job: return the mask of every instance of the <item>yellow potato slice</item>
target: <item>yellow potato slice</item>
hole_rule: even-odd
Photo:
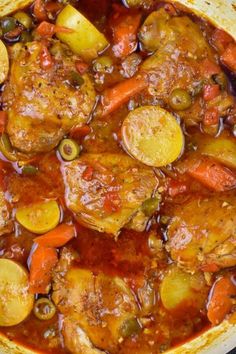
[[[8,75],[9,67],[9,60],[8,53],[6,47],[2,41],[0,39],[0,84],[2,84],[6,79]]]
[[[68,45],[74,53],[78,54],[86,60],[91,60],[97,57],[99,53],[103,51],[109,44],[105,37],[102,33],[98,31],[96,27],[88,20],[77,10],[71,5],[67,5],[59,14],[56,22],[58,25],[66,27],[71,29],[75,32],[69,33],[58,33],[57,35],[60,40]]]
[[[39,234],[43,234],[53,229],[58,225],[60,218],[60,210],[58,205],[56,201],[47,201],[49,202],[40,203],[20,208],[16,212],[16,218],[19,223],[28,230],[34,233]]]
[[[0,326],[11,326],[16,325],[23,321],[30,313],[33,307],[34,300],[34,296],[28,292],[28,274],[26,270],[22,266],[15,262],[11,260],[7,259],[0,259],[0,322]]]
[[[13,0],[15,1],[9,0],[1,0],[0,3],[0,17],[2,17],[10,14],[15,11],[19,10],[33,3],[33,0]]]
[[[122,139],[125,147],[130,154],[135,158],[146,165],[158,167],[164,166],[173,162],[179,157],[184,146],[184,137],[181,128],[172,114],[157,106],[144,106],[131,111],[125,119],[122,126]]]
[[[183,271],[176,266],[172,266],[167,273],[162,282],[160,288],[160,294],[162,303],[164,307],[168,310],[176,310],[180,305],[184,305],[186,307],[200,308],[203,304],[206,299],[207,295],[207,291],[204,291],[205,281],[200,273],[192,275]]]

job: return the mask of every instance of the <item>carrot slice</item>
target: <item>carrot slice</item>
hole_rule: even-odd
[[[58,33],[71,33],[74,31],[70,29],[62,26],[56,25],[53,24],[46,21],[44,21],[40,23],[36,30],[37,32],[41,37],[50,38],[55,34]]]
[[[140,25],[141,19],[141,13],[133,13],[132,15],[124,13],[117,13],[117,11],[113,17],[112,26],[113,34],[113,38],[114,44],[113,49],[115,56],[120,58],[125,57],[132,53],[136,49],[137,43],[137,33]]]
[[[224,31],[220,29],[216,29],[213,34],[212,37],[212,41],[215,47],[221,52],[222,52],[226,49],[227,45],[233,41],[232,37]]]
[[[34,294],[38,293],[42,294],[46,294],[49,292],[52,275],[52,271],[57,263],[58,259],[56,250],[53,248],[43,247],[38,245],[32,255],[30,267],[30,271],[29,288],[30,292]]]
[[[188,161],[187,166],[187,173],[209,188],[219,192],[228,190],[232,189],[236,187],[236,175],[230,170],[226,167],[209,159],[202,159],[196,160]]]
[[[43,21],[47,19],[48,18],[47,13],[45,7],[45,5],[43,0],[35,0],[34,4],[34,8],[33,11],[34,15],[38,21]]]
[[[222,55],[221,57],[221,61],[230,69],[234,71],[236,71],[236,44],[232,44],[234,43],[230,44],[229,44],[225,51]]]
[[[120,106],[129,101],[129,99],[138,93],[144,90],[148,85],[147,80],[144,75],[139,74],[138,76],[126,80],[119,83],[115,86],[106,90],[103,94],[102,99],[102,116],[105,116],[117,110]]]
[[[75,237],[75,230],[74,226],[65,224],[62,224],[57,227],[51,231],[41,236],[35,238],[34,241],[35,242],[41,246],[48,247],[55,247],[53,248],[61,247],[63,246],[73,238]]]
[[[224,320],[225,316],[231,311],[233,305],[232,301],[232,297],[236,295],[236,287],[228,277],[222,277],[214,283],[208,304],[207,316],[209,320],[213,325],[217,325]]]
[[[220,93],[220,89],[219,85],[205,85],[204,88],[203,93],[203,97],[205,101],[210,101],[217,97]]]

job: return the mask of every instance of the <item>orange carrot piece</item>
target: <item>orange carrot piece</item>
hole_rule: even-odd
[[[217,280],[213,286],[208,304],[207,315],[208,319],[213,325],[217,325],[224,320],[225,316],[230,313],[233,305],[232,301],[232,297],[236,295],[236,287],[228,277],[223,277]]]
[[[225,51],[222,55],[221,57],[221,61],[230,69],[234,71],[236,71],[236,44],[232,43],[233,44],[229,44]]]
[[[55,25],[46,21],[44,21],[40,23],[36,30],[37,32],[41,37],[50,38],[55,34],[58,33],[71,33],[74,31],[70,29],[62,26]]]
[[[41,246],[48,247],[55,247],[53,248],[61,247],[63,246],[73,238],[75,237],[75,229],[73,225],[62,224],[57,227],[51,231],[41,236],[35,238],[34,241],[35,242]]]
[[[231,36],[224,31],[220,29],[215,29],[215,30],[212,36],[212,42],[215,47],[221,52],[222,52],[225,50],[229,43],[231,43],[233,40]]]
[[[226,167],[220,164],[209,159],[198,159],[200,160],[188,161],[187,166],[187,173],[194,178],[203,184],[207,187],[214,190],[218,192],[225,191],[232,189],[236,187],[236,175],[230,170]]]
[[[30,267],[30,275],[29,284],[30,284],[29,288],[30,292],[34,294],[38,293],[42,294],[46,294],[49,292],[52,275],[52,271],[57,263],[58,259],[56,250],[53,248],[43,247],[38,245],[32,255]]]
[[[220,93],[220,86],[216,84],[214,85],[205,85],[203,91],[203,97],[205,101],[210,101],[217,97]]]
[[[220,117],[219,112],[217,107],[210,107],[206,109],[203,119],[203,124],[206,126],[217,125],[219,122]]]
[[[148,85],[147,79],[143,75],[139,74],[138,76],[128,79],[119,83],[115,86],[106,90],[103,94],[102,99],[102,116],[105,116],[117,110],[120,106],[129,101],[129,99],[138,93],[144,90]]]
[[[34,15],[38,21],[43,21],[47,19],[48,18],[47,13],[45,8],[45,4],[43,0],[35,0],[34,5],[33,11]]]
[[[113,49],[115,56],[120,58],[125,57],[132,53],[136,49],[137,43],[137,34],[141,21],[141,14],[139,13],[128,14],[124,13],[116,13],[112,22],[113,40],[114,44]]]
[[[219,271],[220,269],[218,265],[214,263],[212,263],[206,264],[208,263],[201,265],[200,269],[202,270],[200,271],[207,272],[212,272],[214,273]]]
[[[0,133],[3,133],[5,130],[5,128],[7,120],[8,117],[7,112],[3,111],[0,111]]]
[[[87,135],[90,134],[91,130],[91,128],[87,125],[85,125],[81,127],[76,127],[75,125],[75,127],[71,129],[69,134],[71,138],[78,139],[83,138]]]

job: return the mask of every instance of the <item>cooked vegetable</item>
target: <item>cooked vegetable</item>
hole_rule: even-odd
[[[219,111],[217,107],[210,107],[206,109],[203,119],[203,123],[206,127],[215,126],[213,125],[218,125],[220,117],[219,115]]]
[[[40,236],[34,239],[34,243],[35,242],[41,246],[48,247],[53,247],[57,248],[63,246],[73,238],[75,237],[75,228],[73,225],[61,224],[53,230],[49,232],[42,236]]]
[[[59,222],[60,216],[60,210],[56,201],[48,201],[24,207],[18,208],[16,212],[16,218],[19,223],[28,230],[34,233],[39,234],[43,234],[55,228]]]
[[[93,63],[93,69],[95,72],[104,73],[102,74],[111,73],[113,70],[113,62],[111,58],[112,57],[106,56],[99,56]]]
[[[80,148],[78,144],[74,140],[70,139],[65,139],[63,140],[62,140],[59,146],[59,151],[62,158],[67,161],[71,161],[77,158],[80,152]]]
[[[53,318],[56,313],[56,308],[52,301],[47,298],[43,297],[44,298],[40,298],[35,302],[33,310],[34,311],[34,315],[40,320],[49,320]]]
[[[33,308],[33,304],[34,300],[33,295],[28,293],[28,274],[25,268],[24,268],[19,264],[11,260],[2,258],[0,261],[0,291],[1,295],[0,300],[0,326],[11,326],[16,325],[23,321],[30,313]]]
[[[45,6],[44,0],[35,0],[34,3],[34,7],[33,9],[34,15],[38,21],[42,21],[47,20],[48,17],[47,14]]]
[[[42,37],[47,38],[51,38],[54,34],[59,33],[73,33],[74,31],[68,28],[61,26],[55,25],[46,21],[44,21],[40,23],[41,24],[37,27],[36,32]]]
[[[6,79],[8,75],[9,67],[9,59],[7,50],[3,42],[0,39],[0,84],[3,83]]]
[[[138,75],[134,77],[126,80],[119,83],[115,86],[106,90],[102,96],[102,110],[101,114],[104,116],[110,114],[119,108],[123,104],[129,101],[129,99],[136,95],[138,93],[144,90],[148,85],[146,78],[142,75]]]
[[[186,273],[177,267],[173,265],[169,270],[165,276],[161,284],[160,289],[160,294],[162,303],[164,307],[168,310],[178,310],[178,307],[183,306],[186,310],[186,308],[191,307],[196,308],[202,305],[202,299],[199,293],[204,284],[204,280],[200,273],[193,275]]]
[[[230,313],[233,306],[233,299],[236,295],[236,287],[228,276],[224,276],[218,279],[217,279],[213,286],[210,294],[210,298],[208,304],[208,308],[207,315],[209,320],[213,325],[217,325],[224,320],[225,316]]]
[[[187,173],[209,188],[219,192],[226,191],[232,189],[236,187],[236,175],[232,171],[218,163],[212,160],[208,159],[200,159],[196,160],[191,160],[187,162]]]
[[[57,263],[58,259],[56,250],[54,248],[50,248],[37,245],[37,247],[34,251],[31,257],[30,270],[30,292],[33,294],[45,294],[49,293],[52,276],[52,271]]]
[[[157,106],[143,106],[130,112],[124,121],[122,127],[122,137],[125,147],[131,155],[141,162],[151,166],[155,166],[157,167],[164,166],[171,163],[179,157],[184,145],[184,138],[180,127],[173,116],[165,110]]]
[[[158,209],[160,202],[160,198],[156,197],[154,197],[145,201],[142,205],[142,210],[146,216],[152,216],[153,213]]]
[[[236,170],[236,144],[235,140],[231,137],[225,136],[220,136],[214,139],[210,138],[206,139],[201,143],[201,139],[199,142],[199,146],[201,153],[207,156],[209,156],[213,158],[219,162],[229,167],[235,168]]]
[[[120,329],[120,331],[121,337],[125,338],[137,334],[141,331],[141,327],[138,321],[135,317],[133,317],[126,320],[125,321],[122,325]]]
[[[205,101],[210,101],[217,97],[220,93],[220,89],[219,85],[205,85],[204,88],[203,93],[203,97]]]
[[[141,13],[126,14],[125,12],[116,12],[116,13],[112,22],[113,44],[114,42],[113,49],[114,55],[119,58],[126,57],[130,54],[136,49],[137,45],[137,34],[141,19],[142,16]]]
[[[14,12],[31,4],[32,4],[33,1],[31,0],[16,0],[12,1],[6,0],[1,0],[0,7],[0,17],[2,17],[10,14]]]
[[[27,175],[36,175],[38,172],[38,168],[32,165],[26,165],[22,167],[22,174]]]
[[[221,58],[222,61],[230,70],[235,71],[236,71],[236,45],[234,44],[230,44],[222,55]]]
[[[169,104],[171,108],[178,111],[182,111],[187,109],[191,106],[192,102],[190,94],[185,90],[183,89],[177,88],[172,91],[169,98]]]
[[[80,12],[70,5],[67,5],[60,13],[57,19],[56,24],[74,30],[74,33],[58,33],[57,35],[59,39],[65,43],[70,47],[72,51],[78,54],[86,60],[90,60],[96,58],[100,52],[102,52],[109,44],[104,35],[96,29],[96,27],[80,13]]]
[[[5,34],[15,29],[16,27],[16,23],[17,25],[16,19],[15,19],[12,17],[6,17],[0,20],[0,26],[3,34]]]
[[[82,76],[76,71],[72,71],[70,74],[69,81],[71,85],[75,88],[79,89],[84,83],[84,80]]]
[[[33,23],[33,21],[31,17],[26,13],[22,11],[18,11],[15,15],[14,13],[14,18],[27,29],[30,29],[32,27]]]

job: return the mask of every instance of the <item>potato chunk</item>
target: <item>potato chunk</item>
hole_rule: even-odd
[[[138,310],[134,296],[124,281],[118,277],[111,277],[101,273],[97,275],[93,274],[90,270],[71,267],[63,278],[57,275],[55,276],[53,299],[61,312],[71,321],[70,326],[76,327],[79,335],[80,335],[79,327],[81,327],[86,334],[86,346],[88,347],[90,342],[96,347],[101,349],[108,350],[112,348],[118,344],[118,340],[122,337],[122,329],[125,322],[131,318],[135,318]],[[79,349],[82,344],[81,338],[77,341],[78,347],[78,353],[80,353]],[[100,351],[92,350],[87,353],[96,353]],[[66,324],[65,331],[69,331],[68,324]]]
[[[222,268],[236,265],[236,196],[231,194],[216,194],[207,198],[197,197],[191,200],[184,205],[175,206],[173,216],[169,225],[167,234],[169,239],[167,247],[171,254],[172,259],[191,270],[195,270],[200,267],[207,264],[213,265]]]
[[[65,164],[63,171],[64,179],[66,187],[66,199],[67,207],[75,213],[79,221],[88,227],[99,231],[117,235],[120,229],[128,223],[132,217],[139,209],[144,201],[151,197],[157,186],[158,181],[153,170],[140,164],[126,155],[118,154],[110,154],[85,154],[79,159]]]
[[[12,61],[10,76],[2,96],[4,108],[8,111],[8,118],[7,131],[13,146],[23,152],[33,154],[41,152],[49,151],[57,145],[64,135],[68,133],[71,128],[76,125],[80,126],[87,122],[95,101],[95,91],[89,77],[85,74],[81,80],[81,86],[74,87],[73,76],[76,72],[75,64],[76,58],[66,47],[55,43],[51,49],[53,64],[51,68],[43,69],[40,64],[40,59],[45,51],[44,45],[40,42],[27,43],[24,47],[15,46]]]

